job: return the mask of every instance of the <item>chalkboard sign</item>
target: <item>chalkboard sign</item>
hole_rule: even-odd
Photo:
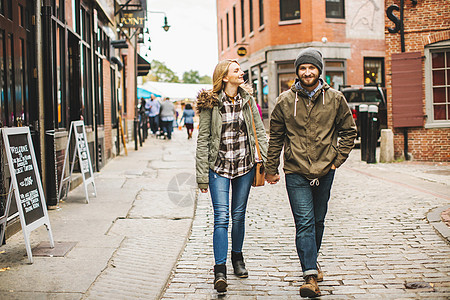
[[[28,127],[20,127],[18,128],[3,128],[2,132],[12,183],[11,188],[14,189],[14,194],[19,213],[22,229],[24,234],[28,257],[31,264],[32,260],[31,249],[29,242],[29,235],[31,231],[43,225],[47,227],[52,248],[54,246],[49,219],[48,217],[42,185],[29,129]]]
[[[62,189],[65,184],[67,184],[66,190],[66,196],[70,188],[71,178],[75,161],[76,156],[78,156],[79,163],[85,189],[86,203],[89,203],[89,195],[87,189],[87,184],[92,183],[94,191],[96,197],[96,189],[95,185],[93,172],[86,135],[84,123],[81,119],[78,121],[72,121],[71,124],[66,148],[64,162],[63,166],[61,179],[59,193],[59,198],[60,200],[63,189]],[[74,137],[76,149],[74,152],[72,160],[72,166],[68,176],[64,178],[65,174],[65,170],[71,141],[72,137],[72,132],[74,133]]]
[[[43,205],[42,205],[38,188],[38,183],[33,165],[33,159],[31,153],[30,146],[27,139],[27,134],[22,134],[8,135],[9,147],[12,163],[9,167],[13,169],[17,181],[19,196],[17,200],[20,204],[24,215],[26,224],[28,225],[41,218],[44,217]]]

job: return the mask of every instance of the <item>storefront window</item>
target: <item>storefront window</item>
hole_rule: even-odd
[[[335,89],[339,89],[341,86],[345,84],[345,62],[341,60],[329,60],[325,61],[325,67],[324,78],[327,83],[332,87]]]
[[[0,29],[0,98],[0,122],[4,125],[6,125],[5,104],[6,106],[5,99],[5,95],[6,91],[5,86],[6,82],[5,75],[6,77],[5,66],[6,65],[5,58],[5,52],[4,45],[5,47],[5,42],[4,37],[5,39],[4,31]]]
[[[282,74],[279,74],[279,93],[281,93],[285,91],[290,89],[291,87],[295,82],[296,76],[294,72],[290,73]]]
[[[280,0],[280,21],[282,21],[295,20],[300,19],[300,1],[298,0]]]
[[[377,84],[381,86],[384,86],[384,59],[382,58],[364,58],[364,84],[367,85],[375,85]]]

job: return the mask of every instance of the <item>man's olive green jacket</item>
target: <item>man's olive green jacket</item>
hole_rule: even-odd
[[[342,93],[332,88],[325,83],[310,99],[302,90],[297,89],[294,84],[291,89],[284,92],[279,96],[271,116],[270,125],[270,134],[268,156],[268,161],[266,165],[266,173],[273,174],[278,174],[278,167],[280,163],[280,155],[284,146],[284,172],[287,174],[291,173],[300,174],[311,180],[322,177],[327,174],[333,164],[338,168],[347,158],[354,145],[354,141],[357,135],[356,126],[348,105]]]

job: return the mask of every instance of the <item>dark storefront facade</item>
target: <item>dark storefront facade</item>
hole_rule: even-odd
[[[135,101],[123,101],[128,98],[135,98],[136,72],[129,72],[137,67],[135,58],[137,43],[135,39],[130,39],[131,34],[120,30],[118,8],[125,10],[129,8],[124,4],[132,5],[134,10],[146,10],[146,4],[138,0],[126,1],[100,0],[92,1],[74,0],[70,1],[58,0],[45,0],[41,2],[21,0],[0,0],[0,89],[1,93],[0,112],[1,127],[29,126],[30,128],[48,207],[57,206],[60,200],[58,194],[70,126],[72,121],[83,120],[86,128],[88,144],[94,171],[100,171],[107,161],[120,153],[117,132],[119,112],[124,118],[123,126],[130,122],[128,118],[134,119]],[[5,159],[4,147],[1,143],[0,215],[3,211],[10,180]],[[113,48],[113,40],[125,39],[126,48],[122,49]],[[17,231],[8,224],[7,236]],[[12,202],[10,212],[13,217],[16,204]],[[10,224],[15,224],[12,217]],[[128,112],[128,117],[122,113]]]

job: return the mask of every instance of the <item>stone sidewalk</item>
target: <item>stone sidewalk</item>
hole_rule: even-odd
[[[97,197],[90,196],[90,204],[85,204],[83,184],[70,192],[68,198],[61,202],[59,209],[48,211],[54,239],[57,244],[72,243],[76,245],[64,255],[33,256],[34,261],[32,265],[28,264],[22,232],[13,235],[0,250],[0,282],[0,299],[158,299],[163,290],[190,231],[194,212],[195,190],[195,179],[191,177],[194,166],[195,140],[187,140],[184,131],[176,131],[174,140],[170,141],[153,138],[148,139],[138,151],[134,151],[132,143],[128,145],[128,156],[120,156],[109,162],[100,172],[95,174]],[[30,243],[33,249],[39,248],[40,242],[49,242],[45,228],[42,226],[31,233]],[[92,192],[90,185],[87,189]],[[48,253],[54,253],[49,249]]]
[[[330,202],[322,251],[319,260],[326,277],[320,285],[324,299],[450,299],[450,247],[434,230],[427,220],[427,212],[432,208],[448,205],[450,200],[450,177],[444,172],[450,172],[448,166],[413,164],[408,163],[369,165],[358,160],[359,151],[355,150],[347,163],[337,171]],[[275,185],[252,189],[248,207],[246,237],[243,250],[249,272],[248,279],[239,279],[233,275],[231,263],[227,261],[229,286],[227,294],[219,298],[234,299],[299,299],[298,290],[302,282],[300,277],[301,271],[294,244],[295,230],[283,181]],[[213,217],[209,195],[200,193],[191,234],[162,299],[215,299],[220,297],[213,289],[213,256],[212,243]],[[428,287],[407,290],[405,284],[420,282]]]

